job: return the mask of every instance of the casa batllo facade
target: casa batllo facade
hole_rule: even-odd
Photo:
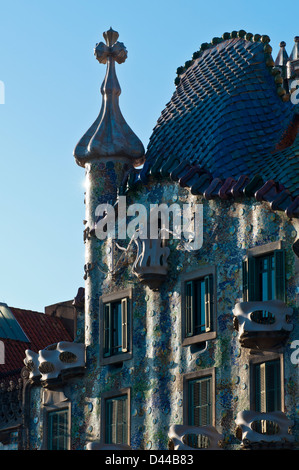
[[[284,42],[274,63],[269,37],[234,31],[203,45],[184,66],[178,68],[174,93],[158,120],[146,149],[125,121],[119,107],[120,88],[115,69],[127,59],[127,50],[111,28],[95,48],[96,59],[106,66],[106,75],[101,88],[102,107],[97,118],[74,148],[75,162],[85,170],[86,180],[84,234],[86,260],[84,268],[85,287],[79,290],[74,302],[77,309],[77,333],[74,342],[60,342],[35,353],[26,350],[25,364],[29,372],[25,398],[29,427],[21,443],[24,449],[131,449],[135,450],[254,449],[298,449],[298,366],[296,346],[298,338],[299,234],[299,120],[296,90],[299,67],[299,46],[297,37],[289,57]],[[169,225],[169,237],[147,238],[120,234],[133,218],[120,207],[124,200],[127,208],[139,203],[150,214],[151,204],[191,208],[189,231],[197,224],[202,228],[200,246],[194,247],[188,235],[188,226],[180,238],[172,236],[174,227]],[[115,236],[99,237],[99,227],[108,227],[110,220],[115,221]],[[158,217],[156,222],[165,229],[165,221]]]

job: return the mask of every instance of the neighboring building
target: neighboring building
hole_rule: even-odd
[[[0,364],[0,449],[17,449],[21,447],[24,414],[23,401],[23,397],[24,389],[22,380],[28,378],[28,374],[24,364],[25,351],[29,349],[37,352],[50,344],[62,341],[73,341],[74,335],[71,331],[67,331],[63,323],[63,319],[38,312],[18,308],[10,307],[3,303],[0,303],[0,340],[3,347],[3,359]],[[48,309],[53,314],[54,307]],[[74,317],[74,307],[72,307]]]
[[[75,302],[78,316],[77,332],[74,342],[35,354],[28,352],[25,361],[30,371],[31,397],[30,430],[27,443],[28,449],[167,449],[222,448],[229,449],[298,448],[298,365],[294,348],[298,339],[299,230],[299,133],[298,107],[294,101],[299,55],[297,39],[289,58],[282,43],[275,68],[268,37],[233,31],[204,44],[178,72],[175,92],[158,121],[145,152],[142,144],[125,122],[118,105],[120,90],[114,66],[125,61],[127,53],[116,32],[111,29],[104,34],[106,42],[97,44],[95,50],[97,61],[108,65],[102,89],[103,103],[99,116],[77,145],[74,154],[77,163],[86,169],[86,212],[84,236],[86,254],[85,291],[81,290]],[[136,224],[136,213],[124,213],[133,203],[150,214],[150,204],[176,205],[181,215],[185,205],[192,207],[193,217],[187,217],[182,237],[139,238],[123,232],[130,221]],[[117,223],[115,236],[101,237],[103,229],[113,229],[114,215]],[[193,220],[199,232],[196,247],[189,236],[194,231]],[[156,214],[152,221],[164,226],[163,214]],[[174,231],[181,218],[173,220],[169,230]]]

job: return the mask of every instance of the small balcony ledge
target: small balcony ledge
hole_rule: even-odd
[[[274,350],[282,347],[285,343],[290,333],[293,329],[293,324],[290,323],[290,318],[293,313],[293,309],[289,307],[283,302],[279,300],[272,300],[268,301],[254,301],[237,303],[233,311],[234,317],[234,326],[239,334],[239,340],[242,347],[260,350]]]
[[[170,442],[169,447],[172,450],[186,450],[190,451],[197,450],[222,450],[221,448],[223,439],[223,435],[219,434],[215,427],[210,425],[202,426],[178,425],[171,425],[169,432],[169,438]]]
[[[274,411],[266,413],[263,413],[256,411],[247,410],[239,412],[236,419],[237,430],[236,431],[236,438],[243,442],[241,443],[242,449],[292,449],[296,438],[290,434],[290,428],[295,424],[281,411]]]
[[[26,356],[24,360],[24,364],[29,371],[29,379],[35,382],[40,381],[42,385],[46,387],[52,384],[60,383],[74,376],[81,375],[85,369],[85,345],[81,343],[67,342],[59,342],[59,343],[47,346],[45,349],[41,350],[37,353],[30,350],[25,351]]]
[[[283,412],[279,411],[263,413],[254,411],[247,410],[238,413],[236,420],[237,429],[236,432],[236,437],[242,441],[242,449],[290,449],[293,447],[295,439],[290,433],[290,428],[293,426],[294,422],[288,418]]]

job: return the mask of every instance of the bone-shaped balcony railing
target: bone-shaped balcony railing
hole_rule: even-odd
[[[57,379],[61,374],[71,370],[82,370],[85,366],[85,347],[83,343],[63,342],[64,341],[51,345],[36,353],[30,350],[25,351],[26,356],[24,360],[24,363],[30,373],[28,378],[33,379],[40,378],[41,382]]]
[[[171,425],[169,432],[169,438],[173,444],[173,450],[221,450],[221,442],[223,438],[222,434],[219,434],[215,427],[209,425],[203,426],[179,425]]]
[[[292,323],[289,322],[289,318],[293,313],[293,309],[289,307],[283,302],[279,300],[271,300],[267,301],[253,301],[237,303],[232,312],[237,320],[237,328],[239,335],[239,339],[241,344],[246,347],[252,347],[254,344],[254,335],[256,335],[256,346],[261,349],[265,348],[269,345],[280,346],[282,341],[288,336],[293,327]]]
[[[294,441],[294,437],[289,433],[289,429],[293,426],[294,422],[288,418],[283,412],[279,411],[263,413],[249,410],[246,410],[238,413],[236,420],[237,429],[242,431],[240,438],[245,445],[248,445],[256,443],[273,443],[292,444]]]

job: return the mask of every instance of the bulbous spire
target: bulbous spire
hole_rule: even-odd
[[[277,57],[275,61],[275,66],[280,68],[282,69],[287,66],[286,65],[289,59],[288,55],[285,48],[286,47],[286,43],[283,41],[281,41],[280,44],[280,49],[278,53]]]
[[[299,36],[296,36],[294,39],[294,45],[292,51],[290,55],[290,60],[299,60]]]
[[[298,79],[299,75],[299,36],[294,37],[294,45],[291,53],[289,57],[289,60],[287,64],[287,78],[291,80],[295,78]]]
[[[119,34],[111,28],[102,34],[107,44],[101,42],[95,45],[94,53],[100,64],[107,64],[107,68],[105,78],[101,87],[102,99],[102,104],[100,112],[97,118],[75,147],[74,154],[76,161],[80,166],[84,166],[86,162],[93,160],[106,159],[124,159],[133,162],[142,158],[145,152],[143,144],[127,124],[119,108],[119,97],[121,93],[121,89],[116,75],[115,66],[115,61],[119,64],[123,63],[127,57],[127,51],[123,43],[117,41]]]

